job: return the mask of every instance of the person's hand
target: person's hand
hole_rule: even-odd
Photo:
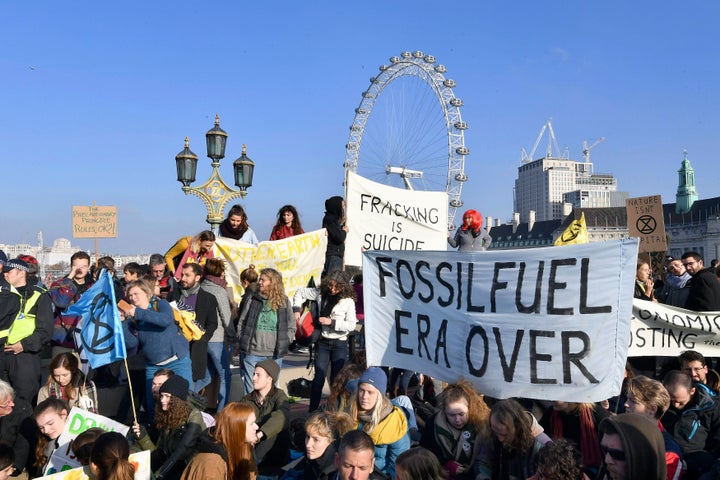
[[[12,344],[4,346],[4,351],[16,355],[24,351],[23,347],[21,343],[22,342],[17,342]]]
[[[140,423],[134,422],[132,428],[133,432],[137,438],[140,438],[141,434],[141,428],[139,424]]]
[[[319,317],[319,319],[318,320],[321,325],[331,325],[332,321],[330,317]]]
[[[294,317],[296,321],[296,322],[300,320],[300,316],[301,318],[300,312],[294,312]]]
[[[348,232],[349,232],[349,228],[347,224],[344,224],[342,228],[343,231]]]

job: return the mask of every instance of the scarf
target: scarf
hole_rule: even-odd
[[[209,282],[216,284],[224,288],[228,285],[227,284],[226,280],[220,277],[215,276],[211,275],[205,275],[203,278]]]
[[[220,224],[219,230],[222,237],[233,238],[231,239],[240,240],[246,232],[248,228],[246,225],[244,228],[242,223],[236,228],[232,228],[227,218]]]
[[[208,252],[202,253],[195,253],[191,251],[191,246],[188,246],[176,268],[174,277],[179,283],[182,277],[182,270],[183,266],[187,263],[197,263],[203,266],[208,258],[214,258],[214,254],[212,250]]]
[[[579,407],[579,419],[581,431],[580,445],[579,446],[582,456],[584,465],[593,467],[600,465],[602,456],[599,447],[599,440],[595,428],[595,424],[592,415],[592,409]],[[563,425],[561,416],[561,412],[553,409],[550,420],[552,439],[563,438]]]
[[[395,406],[390,402],[390,400],[383,396],[383,402],[382,400],[381,410],[380,421],[384,420],[387,416],[391,414]],[[358,411],[358,419],[360,424],[360,429],[364,429],[364,424],[370,423],[372,419],[372,411]]]
[[[473,425],[468,422],[462,430],[459,430],[449,423],[443,411],[442,410],[436,414],[435,421],[435,427],[433,433],[436,441],[440,449],[440,452],[435,452],[440,459],[454,460],[466,467],[473,464],[474,453],[476,442],[477,433]]]
[[[691,279],[691,275],[686,272],[682,276],[678,276],[670,274],[666,278],[666,283],[670,289],[680,289],[684,288]]]

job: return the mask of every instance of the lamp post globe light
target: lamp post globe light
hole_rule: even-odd
[[[242,145],[242,154],[233,164],[234,181],[239,190],[233,189],[225,183],[219,172],[220,160],[224,158],[227,139],[228,134],[219,127],[219,115],[216,115],[214,127],[206,133],[206,141],[207,155],[211,160],[212,172],[209,179],[203,184],[197,187],[191,187],[196,175],[198,156],[189,149],[189,138],[185,137],[185,148],[176,155],[177,179],[182,185],[183,193],[197,196],[205,203],[208,213],[206,221],[211,225],[211,230],[217,234],[219,226],[224,219],[223,211],[228,202],[233,199],[246,197],[248,187],[252,186],[252,181],[254,170],[254,163],[246,154],[246,146]]]

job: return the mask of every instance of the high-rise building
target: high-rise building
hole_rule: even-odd
[[[514,212],[519,213],[521,222],[529,222],[530,211],[535,211],[536,221],[563,220],[572,208],[587,208],[624,207],[628,192],[617,192],[617,180],[612,174],[595,174],[593,165],[589,160],[589,150],[601,140],[589,147],[585,144],[583,151],[584,161],[571,160],[568,155],[552,154],[551,146],[556,144],[550,121],[541,132],[530,156],[523,155],[523,163],[518,169],[518,177],[515,182],[514,195]],[[546,155],[540,159],[532,160],[532,156],[547,126],[550,138]]]

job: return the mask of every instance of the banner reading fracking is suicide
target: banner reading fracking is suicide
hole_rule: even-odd
[[[368,180],[349,171],[347,182],[347,195],[346,199],[348,230],[345,245],[345,264],[357,266],[362,265],[362,252],[368,250],[445,250],[447,246],[447,238],[448,198],[446,192],[433,192],[409,190],[392,187]]]
[[[638,242],[635,238],[618,241],[523,250],[491,251],[480,255],[455,252],[419,252],[399,251],[365,252],[363,261],[367,365],[393,366],[421,372],[450,383],[466,377],[482,392],[496,398],[521,397],[582,402],[607,399],[620,392],[627,353]]]
[[[291,298],[297,288],[307,286],[309,279],[314,276],[316,284],[320,285],[320,275],[324,265],[327,242],[326,230],[322,229],[276,241],[265,241],[254,245],[221,236],[216,239],[214,251],[215,256],[224,259],[226,266],[226,280],[233,291],[236,302],[240,300],[243,290],[240,280],[240,273],[251,264],[255,265],[258,275],[263,268],[273,268],[282,274],[286,294]]]

